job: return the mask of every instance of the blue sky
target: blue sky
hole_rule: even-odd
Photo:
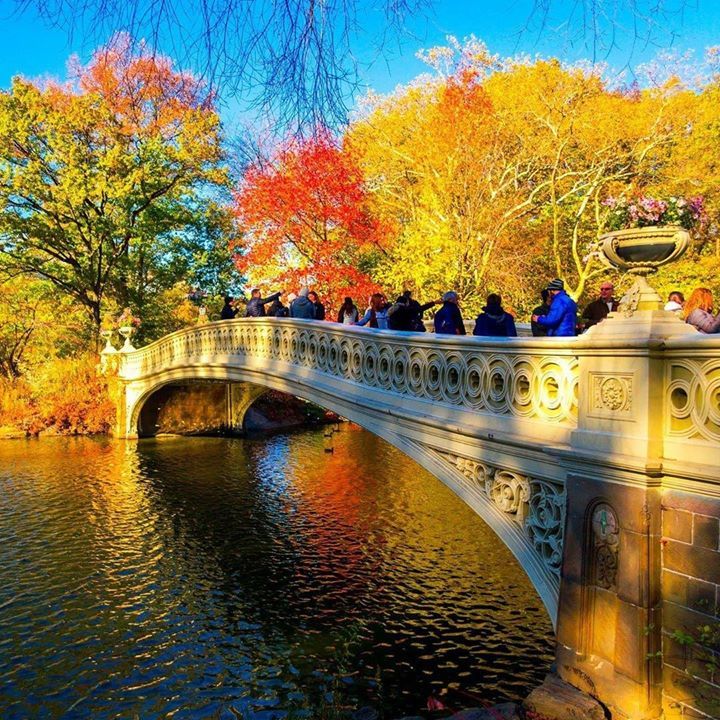
[[[511,0],[503,2],[437,0],[428,17],[408,18],[405,35],[401,41],[388,44],[382,57],[378,57],[368,40],[379,27],[379,22],[370,12],[361,18],[368,32],[360,35],[355,42],[355,54],[362,62],[362,81],[380,92],[388,92],[398,84],[406,83],[425,68],[414,56],[418,48],[442,44],[446,35],[452,34],[460,38],[472,34],[486,42],[492,52],[507,55],[519,52],[557,56],[568,61],[592,58],[592,46],[579,30],[581,20],[577,13],[578,0],[551,0],[552,11],[539,33],[539,17],[527,24],[533,5],[532,0]],[[720,45],[720,2],[716,0],[663,0],[669,14],[653,19],[658,24],[652,35],[654,43],[633,42],[632,19],[621,11],[615,16],[613,25],[618,31],[616,46],[609,55],[600,47],[596,59],[608,60],[613,67],[621,68],[651,59],[659,49],[671,47],[680,53],[693,48],[700,57],[706,47]],[[84,61],[88,58],[93,45],[77,35],[71,44],[63,32],[47,28],[40,20],[28,14],[21,17],[8,16],[4,8],[0,14],[0,87],[8,87],[12,76],[19,73],[33,78],[44,75],[64,76],[66,59],[77,52]],[[629,0],[606,0],[605,6],[611,9],[629,4]],[[650,0],[637,0],[640,6],[655,4]]]

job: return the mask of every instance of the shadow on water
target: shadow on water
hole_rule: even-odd
[[[288,708],[308,708],[319,702],[350,706],[374,705],[386,719],[420,711],[430,694],[454,686],[491,701],[519,698],[543,677],[551,662],[552,626],[537,595],[509,552],[474,513],[416,464],[375,436],[347,424],[335,437],[335,453],[324,453],[323,430],[261,438],[160,438],[131,443],[62,440],[0,445],[0,625],[13,630],[0,641],[0,679],[5,687],[3,717],[167,717],[243,716],[257,718],[282,718]]]

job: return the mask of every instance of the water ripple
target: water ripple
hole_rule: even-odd
[[[330,694],[339,705],[373,704],[386,717],[418,713],[430,693],[453,686],[489,700],[516,699],[542,679],[551,661],[551,625],[535,592],[507,550],[477,516],[436,480],[380,439],[349,425],[335,435],[335,453],[325,453],[321,431],[245,440],[164,438],[135,444],[76,439],[0,443],[0,716],[4,718],[281,718],[304,707],[307,717]]]

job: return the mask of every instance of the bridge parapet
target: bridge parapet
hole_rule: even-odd
[[[578,344],[574,339],[566,342],[527,340],[513,341],[447,337],[421,333],[397,333],[298,320],[272,319],[248,319],[215,323],[174,333],[143,349],[123,354],[119,377],[129,380],[150,376],[170,368],[202,362],[211,363],[223,357],[256,364],[263,361],[284,363],[380,391],[510,418],[537,419],[574,426],[577,422]]]
[[[691,456],[695,463],[713,466],[712,478],[720,464],[720,336],[690,336],[668,340],[665,350],[665,369],[663,385],[663,394],[665,401],[665,440],[664,457],[669,460],[684,461]]]

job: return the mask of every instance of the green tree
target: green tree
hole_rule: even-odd
[[[0,93],[0,250],[11,269],[44,277],[86,309],[96,327],[100,326],[104,297],[111,290],[120,302],[139,284],[137,278],[155,275],[163,252],[156,239],[194,231],[196,205],[212,188],[226,184],[218,117],[201,85],[192,78],[175,70],[169,60],[148,54],[132,54],[128,40],[118,39],[114,44],[97,52],[87,67],[77,67],[73,83],[40,85],[16,77],[9,91]]]

